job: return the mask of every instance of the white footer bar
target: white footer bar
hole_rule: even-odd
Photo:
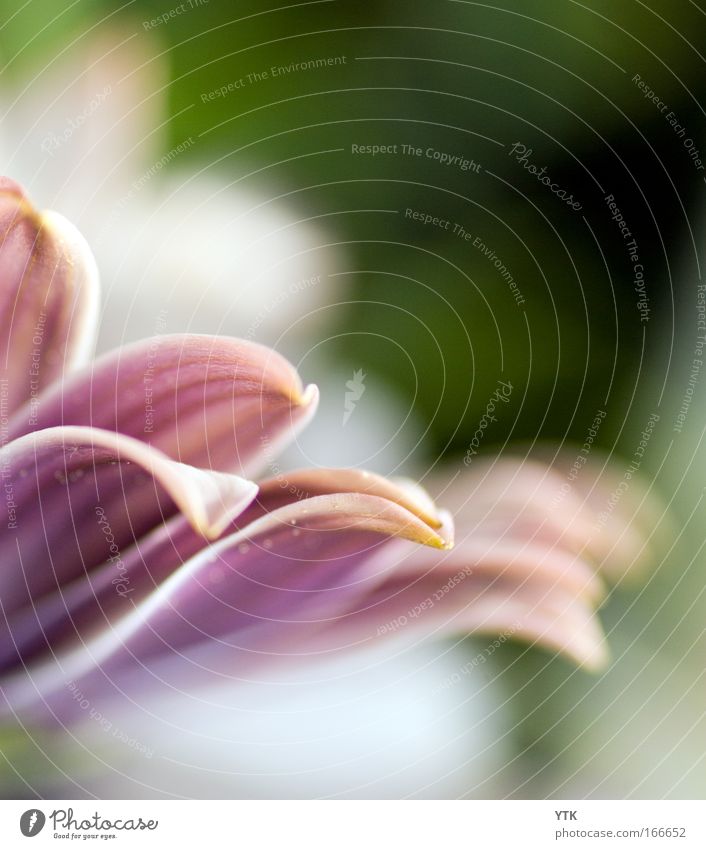
[[[495,847],[525,849],[555,847],[673,847],[677,849],[706,846],[706,803],[697,801],[196,801],[8,801],[0,802],[0,847],[80,844],[167,847],[278,847],[300,847],[310,849],[373,849],[398,847],[428,849],[435,847]]]

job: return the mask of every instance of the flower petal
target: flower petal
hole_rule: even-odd
[[[115,574],[122,575],[121,555],[138,537],[180,511],[199,537],[217,537],[256,495],[257,485],[234,475],[201,470],[174,462],[153,448],[119,434],[88,428],[70,427],[45,430],[18,439],[0,451],[0,464],[4,480],[6,526],[0,536],[0,607],[7,618],[108,560]]]
[[[497,459],[477,462],[470,470],[455,475],[449,484],[448,477],[437,480],[436,485],[443,493],[443,502],[459,517],[466,534],[480,524],[489,529],[495,522],[497,537],[510,533],[529,539],[543,537],[556,541],[565,548],[580,552],[590,543],[594,516],[590,510],[583,509],[582,501],[566,485],[566,479],[545,463],[521,458]]]
[[[483,568],[454,571],[437,562],[433,568],[415,578],[395,572],[359,605],[315,636],[312,650],[341,651],[372,644],[377,640],[395,637],[411,640],[426,637],[479,633],[502,636],[502,641],[516,637],[564,654],[579,664],[591,669],[601,668],[607,662],[607,653],[601,628],[590,599],[544,575],[523,580],[517,575],[503,576]]]
[[[50,644],[54,650],[78,633],[91,632],[114,620],[125,612],[125,594],[135,606],[189,559],[205,547],[203,537],[193,527],[187,515],[179,514],[121,551],[119,576],[114,561],[109,561],[63,584],[60,589],[27,607],[10,619],[9,625],[17,649],[26,660],[31,653]],[[328,470],[294,472],[287,475],[285,487],[279,478],[265,483],[258,498],[231,521],[230,534],[237,528],[241,529],[267,514],[270,518],[256,526],[285,522],[291,526],[292,514],[308,516],[311,509],[320,511],[329,504],[334,515],[339,501],[324,502],[311,500],[315,496],[354,493],[364,490],[367,495],[386,500],[402,508],[433,528],[441,524],[435,508],[426,494],[417,486],[410,492],[374,474],[352,470]],[[293,506],[287,511],[280,510],[288,504]],[[412,532],[402,529],[402,535]]]
[[[467,595],[466,605],[453,617],[454,609],[443,614],[443,601],[436,615],[444,615],[442,631],[459,634],[478,633],[522,640],[565,655],[576,663],[590,670],[598,670],[604,667],[609,659],[601,625],[591,601],[569,590],[564,586],[536,578],[524,583],[496,579],[490,580],[481,574],[469,581],[464,591]]]
[[[455,632],[499,632],[535,641],[564,653],[588,667],[598,668],[608,657],[594,609],[604,599],[604,585],[597,572],[597,549],[592,533],[595,511],[561,487],[563,478],[541,463],[497,460],[457,476],[452,486],[444,485],[445,499],[456,504],[460,538],[452,552],[440,553],[424,549],[410,550],[359,607],[350,609],[316,637],[319,650],[343,650],[402,632],[414,636]]]
[[[441,559],[428,556],[426,552],[413,552],[398,569],[399,574],[418,577],[433,569],[438,577],[472,573],[501,581],[511,580],[520,585],[537,581],[560,587],[594,606],[602,604],[606,593],[605,585],[591,563],[573,552],[544,540],[516,539],[475,532],[457,543],[453,551]]]
[[[290,471],[260,482],[258,497],[239,519],[239,526],[286,504],[320,495],[340,493],[365,493],[387,499],[403,507],[434,528],[440,528],[442,524],[434,502],[421,487],[404,479],[390,480],[371,472],[355,469],[331,468],[318,468]]]
[[[48,212],[40,213],[33,208],[20,186],[6,178],[0,178],[0,387],[4,416],[10,415],[29,401],[28,420],[33,419],[39,394],[71,368],[85,360],[92,349],[97,320],[98,300],[98,274],[93,257],[84,239],[68,221],[56,213]]]
[[[124,687],[138,679],[152,678],[152,669],[173,667],[174,684],[185,685],[203,676],[242,673],[246,664],[261,663],[264,656],[286,653],[369,591],[370,586],[382,580],[388,565],[388,543],[396,537],[441,548],[449,545],[447,530],[440,534],[402,506],[375,495],[346,493],[318,496],[284,506],[196,554],[131,611],[91,639],[90,628],[78,636],[85,644],[54,659],[28,671],[31,682],[23,675],[5,688],[11,703],[17,704],[13,695],[62,687],[67,675],[76,679],[94,674],[104,682],[107,675]]]
[[[671,517],[658,495],[634,474],[627,477],[623,468],[594,449],[589,457],[579,449],[575,452],[541,449],[536,452],[537,459],[505,459],[474,464],[473,471],[459,476],[445,494],[446,503],[455,504],[466,518],[462,524],[468,524],[473,516],[496,516],[499,530],[503,525],[514,535],[532,535],[535,540],[544,539],[576,552],[593,562],[595,568],[611,581],[618,582],[639,576],[647,564],[655,561],[660,542],[674,537]]]
[[[608,579],[616,584],[638,580],[649,566],[657,562],[665,543],[679,535],[673,517],[656,488],[645,478],[621,468],[615,461],[596,452],[587,461],[571,484],[575,507],[574,515],[566,517],[569,524],[581,514],[590,518],[591,526],[590,549],[593,556]],[[573,458],[562,452],[557,460],[565,467],[570,469]]]
[[[247,475],[263,467],[314,413],[318,398],[316,387],[304,388],[294,368],[276,352],[253,343],[223,337],[176,335],[145,340],[107,354],[82,373],[41,397],[35,426],[41,428],[63,425],[91,426],[119,432],[146,443],[187,464]],[[11,438],[28,432],[27,416],[19,415],[11,424]]]

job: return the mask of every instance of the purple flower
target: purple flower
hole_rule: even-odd
[[[68,222],[53,213],[37,214],[18,185],[6,179],[0,183],[1,436],[0,617],[0,712],[19,711],[38,717],[70,718],[78,700],[116,696],[137,700],[150,689],[180,689],[245,676],[270,662],[291,663],[313,654],[329,654],[394,636],[481,631],[539,641],[593,667],[604,661],[601,632],[593,612],[603,589],[594,564],[600,555],[588,525],[595,510],[574,495],[553,512],[546,503],[557,476],[545,466],[505,461],[464,474],[447,500],[457,506],[463,538],[451,552],[452,522],[417,485],[356,470],[318,468],[279,474],[274,457],[316,411],[317,388],[303,386],[294,368],[271,349],[230,338],[188,335],[157,337],[109,353],[85,366],[97,317],[97,272],[88,246]]]

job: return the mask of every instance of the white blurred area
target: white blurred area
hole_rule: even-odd
[[[348,466],[367,469],[387,476],[402,475],[419,477],[421,472],[418,459],[425,430],[406,400],[395,394],[394,389],[374,376],[365,376],[365,391],[344,423],[347,386],[353,373],[327,362],[324,355],[306,358],[299,370],[319,386],[320,394],[319,408],[313,420],[297,437],[294,444],[286,449],[279,461],[283,469],[307,467],[333,467]]]
[[[222,332],[270,344],[287,327],[329,298],[327,282],[335,261],[323,229],[306,217],[278,183],[276,165],[266,185],[258,174],[250,176],[246,160],[236,158],[243,174],[228,184],[220,175],[218,164],[193,171],[200,139],[189,136],[170,147],[166,132],[166,69],[159,45],[142,33],[104,30],[101,37],[81,39],[79,44],[13,88],[1,85],[0,155],[5,173],[24,184],[37,207],[56,209],[74,222],[91,244],[101,272],[103,297],[100,349],[160,332]]]
[[[508,740],[498,739],[496,728],[500,690],[481,666],[458,676],[450,686],[443,686],[469,659],[459,646],[437,643],[394,652],[365,651],[342,660],[294,670],[275,685],[253,684],[199,693],[115,715],[106,713],[123,732],[151,751],[148,756],[112,739],[96,722],[87,721],[73,731],[76,739],[52,754],[58,764],[83,745],[86,751],[74,795],[123,798],[189,797],[204,798],[453,798],[466,795],[491,797],[499,791],[492,778],[495,766],[510,760]]]

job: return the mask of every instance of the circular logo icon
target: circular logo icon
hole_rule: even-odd
[[[38,809],[31,809],[24,812],[20,819],[20,830],[25,837],[32,837],[38,834],[44,827],[46,820],[44,813]]]

